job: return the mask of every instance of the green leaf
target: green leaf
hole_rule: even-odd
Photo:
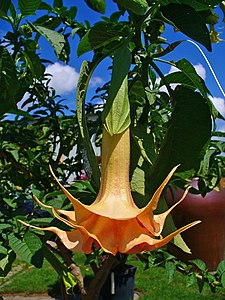
[[[77,115],[79,128],[83,143],[84,151],[83,153],[86,164],[86,172],[90,180],[93,187],[98,191],[100,184],[100,171],[96,160],[95,155],[90,139],[85,112],[85,103],[87,88],[92,74],[96,66],[97,65],[93,65],[93,66],[86,61],[83,61],[80,71],[80,74],[77,86],[76,93],[76,99]]]
[[[208,1],[202,0],[167,0],[162,0],[162,4],[165,5],[171,4],[172,3],[179,4],[183,4],[188,5],[192,7],[196,10],[198,11],[205,10],[212,8],[214,8],[214,6],[221,3],[221,0],[206,0]]]
[[[205,46],[207,50],[212,51],[209,32],[207,27],[203,19],[199,13],[197,12],[191,7],[187,5],[174,4],[170,4],[161,8],[161,11],[164,17],[171,22],[182,32],[191,38]]]
[[[149,176],[149,181],[147,188],[151,195],[171,170],[175,166],[180,164],[178,171],[183,172],[190,170],[198,170],[200,162],[203,157],[208,142],[211,136],[211,120],[210,109],[207,100],[197,92],[183,87],[176,87],[174,94],[174,101],[175,103],[174,108],[168,127],[166,135],[158,156],[154,163]]]
[[[18,2],[19,8],[21,12],[21,13],[23,16],[27,16],[35,14],[36,10],[40,7],[42,1],[40,0],[19,0]]]
[[[54,0],[53,5],[54,8],[61,8],[63,5],[63,0]]]
[[[5,12],[3,13],[7,14],[8,10],[9,9],[11,4],[11,0],[1,0],[0,3],[0,16],[2,16],[2,12]]]
[[[143,15],[147,10],[149,8],[148,3],[146,0],[128,0],[130,1],[124,0],[115,0],[115,2],[116,2],[123,7],[128,10],[129,10],[138,15]]]
[[[174,244],[185,252],[191,254],[191,250],[187,245],[183,239],[181,235],[182,234],[177,234],[174,238]]]
[[[4,223],[0,224],[0,230],[2,233],[3,230],[12,228],[12,225],[10,224],[9,224]]]
[[[8,50],[3,47],[0,46],[0,83],[1,81],[0,90],[0,115],[2,115],[12,109],[16,108],[16,99],[15,101],[17,91],[19,86],[19,84],[16,73],[16,68],[14,62],[11,57],[11,56],[8,51]]]
[[[197,73],[195,69],[191,63],[187,60],[186,59],[182,59],[175,63],[175,64],[177,68],[181,70],[184,75],[192,82],[194,87],[196,88],[201,92],[203,96],[207,98],[207,94],[211,94],[210,93],[206,86],[204,81]]]
[[[90,8],[102,14],[106,13],[105,12],[106,6],[105,0],[85,0],[85,1]]]
[[[186,41],[184,40],[179,40],[181,41],[177,41],[170,44],[169,45],[166,49],[160,52],[153,54],[152,57],[154,58],[163,56],[171,52],[178,46],[182,43]]]
[[[10,271],[12,267],[12,265],[16,258],[16,254],[11,250],[10,250],[7,255],[0,260],[0,277],[5,277]]]
[[[18,116],[22,116],[31,121],[35,120],[34,119],[29,113],[22,110],[15,108],[17,109],[10,109],[9,112],[10,114],[14,114]]]
[[[8,249],[4,247],[0,244],[0,254],[2,254],[7,255]]]
[[[156,154],[153,147],[154,139],[152,135],[147,126],[139,124],[139,125],[131,129],[131,161],[130,169],[131,183],[131,187],[132,195],[136,204],[140,207],[142,202],[148,202],[149,200],[148,195],[146,198],[146,192],[145,183],[146,173],[149,173],[149,169],[155,159]]]
[[[221,282],[222,285],[224,289],[225,287],[225,274],[224,272],[221,276],[221,280],[220,278]]]
[[[78,57],[85,53],[99,48],[105,46],[113,41],[120,41],[121,39],[129,34],[129,30],[127,26],[123,24],[117,24],[101,22],[98,22],[86,33],[80,42],[78,46],[77,53]]]
[[[58,259],[54,253],[53,253],[44,245],[43,247],[44,251],[44,255],[45,257],[52,266],[56,272],[57,272],[60,277],[64,274],[62,273],[68,271],[64,264]]]
[[[9,244],[12,249],[21,259],[30,264],[34,264],[33,265],[38,268],[41,268],[43,263],[43,258],[42,243],[38,236],[35,234],[31,232],[27,232],[24,236],[23,240],[21,240],[14,235],[15,234],[10,234],[8,238],[9,238]]]
[[[53,219],[53,217],[51,218],[52,217],[48,218],[46,218],[40,217],[42,218],[37,218],[30,221],[29,224],[33,225],[37,225],[36,226],[38,225],[41,226],[39,225],[44,226],[48,226]]]
[[[220,277],[225,271],[225,260],[224,260],[220,262],[218,266],[216,271]]]
[[[194,272],[189,273],[186,277],[186,286],[189,287],[193,285],[195,283],[196,277]]]
[[[3,200],[6,204],[7,202],[7,205],[13,208],[15,208],[17,205],[15,198],[11,199],[12,198],[3,198]]]
[[[110,100],[110,92],[108,98],[111,102],[111,106],[108,113],[105,117],[105,119],[103,115],[104,123],[105,127],[111,136],[115,134],[119,134],[123,132],[125,129],[129,127],[131,121],[130,118],[130,108],[128,96],[128,81],[127,77],[125,77],[114,99]],[[107,104],[105,108],[107,109]]]
[[[128,78],[127,76],[130,68],[131,62],[131,54],[126,44],[119,48],[115,53],[113,61],[112,76],[111,84],[109,90],[108,98],[102,115],[103,122],[106,128],[110,135],[122,133],[125,129],[129,127],[131,121],[130,118],[130,106],[128,96]]]
[[[203,261],[199,259],[194,259],[196,260],[191,260],[192,263],[196,266],[197,266],[197,268],[201,271],[205,271],[206,269],[206,265]]]
[[[60,58],[60,56],[63,50],[65,42],[65,39],[63,35],[50,29],[43,27],[43,26],[31,24],[31,25],[37,32],[48,40],[48,41],[52,46],[58,58]]]
[[[154,139],[151,133],[147,127],[141,124],[140,124],[133,128],[132,129],[132,136],[135,140],[136,144],[137,144],[141,155],[144,159],[147,162],[151,165],[152,165],[154,160],[155,160],[156,154],[153,148]]]
[[[185,87],[196,90],[197,89],[201,92],[203,96],[207,98],[207,95],[210,94],[209,90],[208,90],[204,81],[197,73],[195,69],[191,63],[187,60],[186,59],[182,59],[175,63],[176,67],[182,71],[180,72],[174,72],[169,74],[165,76],[167,82],[171,84],[174,83],[182,84]],[[161,86],[165,85],[163,81],[161,81],[160,86]]]
[[[45,15],[35,20],[36,21],[32,24],[36,25],[40,25],[49,29],[54,30],[61,24],[61,20],[60,17],[56,17]]]
[[[32,73],[35,78],[39,78],[44,75],[44,66],[42,65],[40,57],[34,52],[28,51],[23,51],[24,58],[26,62],[27,66],[28,66]]]
[[[69,293],[71,292],[74,287],[77,283],[77,279],[76,278],[72,273],[68,271],[64,271],[62,276],[63,282],[65,286],[66,292]]]
[[[40,7],[39,5],[39,10],[47,10],[49,13],[52,9],[52,7],[48,4],[47,3],[42,1]]]

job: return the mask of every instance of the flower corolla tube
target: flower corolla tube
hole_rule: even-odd
[[[101,247],[104,251],[113,255],[120,253],[135,254],[144,251],[150,251],[163,246],[173,239],[177,234],[201,222],[197,221],[187,225],[164,237],[161,235],[166,218],[174,207],[180,203],[185,197],[188,191],[186,190],[180,201],[163,213],[156,215],[152,214],[156,208],[162,192],[175,171],[176,167],[171,171],[155,192],[148,204],[142,208],[137,207],[131,195],[129,179],[130,147],[130,134],[129,128],[120,134],[116,134],[112,136],[103,128],[102,151],[102,173],[100,189],[95,201],[90,205],[82,204],[79,200],[72,196],[66,188],[62,186],[55,176],[51,169],[52,174],[62,190],[68,198],[73,206],[73,210],[68,211],[41,204],[44,206],[51,209],[55,217],[71,227],[71,231],[65,231],[56,227],[39,228],[22,222],[22,223],[34,228],[49,231],[55,233],[69,250],[76,252],[82,252],[88,254]],[[41,202],[35,197],[39,203]]]

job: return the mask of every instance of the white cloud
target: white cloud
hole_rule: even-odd
[[[199,63],[196,65],[194,65],[194,67],[198,75],[204,80],[206,79],[206,70],[203,66],[203,65]]]
[[[225,125],[223,125],[217,124],[218,128],[216,129],[221,132],[225,132]],[[221,137],[220,140],[222,139]]]
[[[221,115],[225,116],[225,102],[223,98],[217,97],[210,97],[211,100],[216,108],[220,113]]]
[[[192,66],[195,68],[195,69],[198,75],[204,80],[205,80],[206,76],[206,70],[203,66],[203,65],[199,63],[195,65]],[[172,65],[169,71],[166,75],[176,72],[179,72],[180,71],[177,67],[173,66]],[[165,85],[160,88],[160,91],[164,91],[167,92],[167,87],[166,89]],[[170,87],[173,89],[175,89],[177,85],[178,84],[170,84]],[[160,82],[160,78],[157,78],[156,82],[158,83]]]
[[[192,66],[196,69],[195,70],[200,77],[204,80],[205,80],[206,76],[206,70],[202,64],[200,63],[197,64]],[[174,66],[171,66],[170,71],[169,69],[169,74],[175,72],[180,71],[179,69]]]
[[[56,94],[62,95],[66,95],[72,92],[76,89],[78,80],[79,78],[79,73],[73,67],[55,62],[56,63],[47,66],[45,73],[47,74],[51,74],[50,81],[50,86],[54,88],[56,90]],[[92,88],[97,86],[103,83],[104,82],[102,78],[97,76],[96,77],[92,77],[90,81],[90,87]]]
[[[171,66],[171,67],[168,74],[180,71],[177,67],[173,66]]]
[[[96,77],[98,76],[91,78],[90,83],[90,87],[97,87],[99,85],[103,84],[104,80],[100,77]]]
[[[61,64],[57,62],[54,62],[56,63],[47,66],[45,73],[49,74],[53,75],[52,76],[50,80],[50,86],[54,88],[55,89],[57,94],[62,95],[66,95],[75,90],[78,81],[79,75],[79,73],[73,67],[66,65]]]

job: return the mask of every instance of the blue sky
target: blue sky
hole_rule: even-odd
[[[57,60],[53,50],[47,41],[42,38],[40,45],[40,53],[42,58],[50,59],[53,62],[47,66],[47,71],[53,75],[51,84],[61,96],[72,110],[75,108],[75,98],[76,84],[78,79],[80,66],[83,60],[90,60],[92,56],[91,52],[78,58],[76,54],[76,50],[79,40],[76,36],[71,42],[71,57],[68,66]],[[185,58],[192,62],[200,76],[202,76],[206,81],[206,83],[214,98],[214,103],[221,113],[225,116],[225,107],[224,98],[215,81],[202,55],[194,45],[190,43],[183,43],[165,58],[168,60],[178,60],[182,58]],[[200,45],[202,49],[208,58],[221,84],[225,90],[225,85],[223,80],[225,68],[225,46],[224,41],[213,45],[213,51],[209,52]],[[88,20],[92,24],[101,20],[101,14],[95,12],[88,7],[84,0],[64,0],[64,5],[68,7],[76,5],[78,9],[77,18],[78,21]],[[110,73],[107,69],[110,64],[110,60],[108,59],[101,63],[93,75],[87,96],[87,101],[89,101],[95,93],[96,87],[109,80],[110,76]],[[182,39],[189,39],[177,31],[176,33],[171,26],[168,26],[163,36],[166,37],[168,42],[171,42]],[[225,41],[225,32],[222,13],[218,10],[220,17],[217,30],[221,32],[220,38]],[[112,11],[116,11],[116,4],[111,0],[107,2],[106,11],[106,15],[110,15]],[[1,21],[0,24],[0,32],[1,36],[5,34],[9,28],[6,23]],[[159,66],[165,74],[173,71],[170,66],[160,63]],[[224,125],[220,122],[220,127],[225,129]],[[17,1],[13,0],[13,2],[17,8]],[[51,3],[54,1],[45,1]]]

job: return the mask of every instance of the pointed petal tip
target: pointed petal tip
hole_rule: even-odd
[[[52,206],[47,205],[43,203],[33,194],[32,193],[33,198],[39,205],[48,209],[52,209]]]

